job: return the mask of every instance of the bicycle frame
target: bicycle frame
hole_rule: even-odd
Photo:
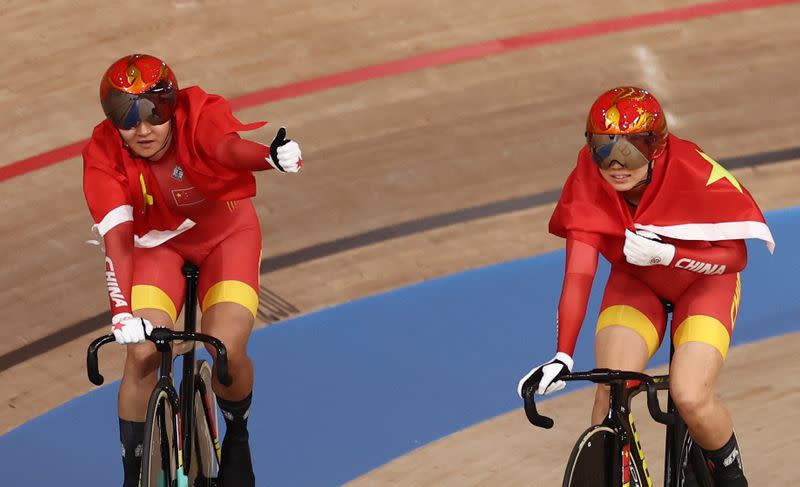
[[[646,391],[648,411],[655,421],[667,426],[664,477],[664,487],[678,487],[678,477],[681,443],[677,436],[685,431],[685,426],[670,400],[666,411],[662,410],[657,397],[658,390],[668,390],[670,378],[666,375],[652,376],[641,373],[602,369],[594,369],[590,371],[572,373],[560,378],[565,381],[576,381],[581,380],[610,385],[609,412],[602,424],[616,432],[611,450],[611,485],[615,487],[630,485],[625,483],[627,470],[623,453],[628,446],[628,459],[632,464],[643,485],[649,487],[653,485],[631,413],[631,399],[640,393]],[[526,416],[533,425],[550,429],[554,423],[552,419],[539,414],[535,404],[533,387],[528,387],[523,392]]]
[[[216,355],[214,362],[219,380],[223,385],[228,386],[233,382],[228,372],[227,350],[222,342],[214,337],[196,332],[197,283],[199,271],[197,267],[187,263],[182,270],[187,283],[184,316],[185,331],[179,332],[160,327],[154,329],[146,339],[154,343],[157,350],[161,355],[158,380],[156,388],[166,390],[173,409],[177,414],[176,423],[179,427],[180,435],[178,439],[178,468],[188,475],[191,463],[192,437],[196,426],[194,422],[195,361],[195,342],[202,342],[210,345],[215,349]],[[115,341],[114,334],[100,336],[90,344],[87,353],[87,371],[90,382],[98,386],[104,384],[104,377],[100,374],[98,364],[98,352],[100,347]],[[173,378],[173,365],[174,361],[172,343],[176,341],[189,341],[193,344],[185,351],[177,355],[183,357],[180,396],[174,385]],[[218,445],[214,446],[219,456]]]
[[[629,485],[625,482],[628,466],[625,461],[632,462],[640,483],[645,486],[649,487],[653,485],[645,457],[636,429],[632,413],[631,404],[632,399],[640,393],[652,389],[656,391],[668,389],[668,376],[654,376],[652,385],[642,382],[637,383],[621,382],[611,382],[610,406],[608,414],[603,424],[615,430],[619,434],[614,439],[620,443],[614,447],[614,451],[623,451],[623,457],[614,454],[613,458],[621,465],[614,465],[613,471],[619,475],[619,479],[614,479],[615,484],[622,485]],[[667,424],[674,422],[674,416],[663,416],[659,408],[656,415],[661,422]],[[648,396],[648,406],[651,400]]]
[[[188,475],[191,460],[192,439],[196,425],[194,421],[195,377],[195,346],[193,345],[183,355],[181,389],[182,404],[180,418],[180,425],[181,437],[178,450],[182,453],[184,470]],[[184,312],[184,329],[188,332],[196,332],[197,288],[199,269],[192,265],[184,265],[182,271],[186,280],[186,294]]]

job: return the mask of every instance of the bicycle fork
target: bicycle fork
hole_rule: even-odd
[[[631,473],[631,483],[627,484],[623,483],[623,486],[638,487],[653,487],[653,482],[649,471],[644,453],[635,424],[632,413],[629,412],[627,424],[631,427],[632,441],[627,442],[623,448],[623,463],[628,462],[627,468],[623,464],[623,468]],[[644,476],[641,478],[639,472]]]
[[[615,427],[618,431],[618,440],[620,444],[610,451],[622,454],[611,453],[615,458],[610,459],[613,471],[619,472],[620,478],[619,486],[626,487],[653,487],[653,484],[630,407],[630,396],[627,392],[624,383],[613,383],[610,387],[612,388],[609,412],[607,419],[609,426]],[[615,414],[618,419],[612,419]]]

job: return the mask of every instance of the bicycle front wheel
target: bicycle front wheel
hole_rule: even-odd
[[[592,487],[609,486],[612,479],[612,456],[619,453],[614,451],[614,446],[617,433],[612,429],[603,425],[594,425],[588,429],[580,436],[573,449],[568,462],[562,486],[567,487]]]
[[[217,477],[221,452],[218,436],[218,411],[216,398],[211,386],[212,369],[207,361],[198,361],[196,368],[194,412],[194,418],[195,426],[194,430],[192,460],[190,464],[189,485],[193,487],[215,487],[214,479]]]
[[[683,438],[679,460],[678,485],[684,487],[713,487],[714,483],[699,446],[695,444],[688,431],[686,431]]]
[[[177,429],[175,413],[168,391],[158,386],[151,396],[148,407],[142,456],[142,468],[140,480],[141,487],[171,487],[176,484],[177,462],[177,452],[176,447]]]

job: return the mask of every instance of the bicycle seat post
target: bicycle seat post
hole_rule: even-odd
[[[186,293],[184,315],[184,331],[189,332],[196,332],[196,311],[198,298],[197,293],[199,269],[196,265],[186,262],[182,269],[183,274],[186,280]]]

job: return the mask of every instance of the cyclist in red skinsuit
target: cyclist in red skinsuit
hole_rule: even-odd
[[[163,61],[148,55],[128,55],[111,65],[101,80],[100,96],[107,119],[95,127],[91,140],[84,150],[84,193],[97,230],[105,242],[105,267],[112,317],[112,330],[118,342],[127,346],[127,356],[119,393],[120,437],[123,449],[124,487],[138,486],[147,398],[154,387],[159,358],[152,343],[144,341],[154,326],[173,327],[184,302],[185,283],[180,269],[186,260],[200,266],[198,294],[202,312],[201,329],[226,343],[233,385],[223,387],[214,376],[212,384],[227,424],[219,475],[220,485],[251,486],[255,484],[249,446],[247,420],[252,399],[253,367],[246,350],[258,305],[260,255],[262,246],[260,225],[250,198],[255,195],[256,186],[252,171],[274,169],[295,173],[303,166],[298,143],[285,139],[285,129],[281,128],[270,147],[240,138],[237,132],[260,128],[264,123],[243,124],[234,118],[226,100],[193,86],[179,91],[173,72]]]
[[[557,321],[557,354],[548,362],[532,369],[519,381],[518,393],[531,386],[540,394],[549,394],[565,387],[560,377],[572,370],[574,348],[585,313],[600,253],[612,264],[599,315],[595,343],[597,367],[642,371],[661,343],[666,331],[665,301],[674,305],[671,335],[675,349],[670,370],[670,392],[695,441],[703,448],[718,486],[747,486],[730,414],[712,391],[726,356],[740,301],[740,273],[747,261],[745,238],[758,238],[774,249],[772,236],[756,203],[738,181],[694,144],[669,134],[662,109],[651,93],[636,87],[619,87],[602,94],[593,104],[587,122],[587,145],[580,151],[577,167],[569,177],[550,222],[550,232],[566,239],[566,268]],[[608,412],[609,388],[599,386],[596,395],[591,421],[600,423]]]

